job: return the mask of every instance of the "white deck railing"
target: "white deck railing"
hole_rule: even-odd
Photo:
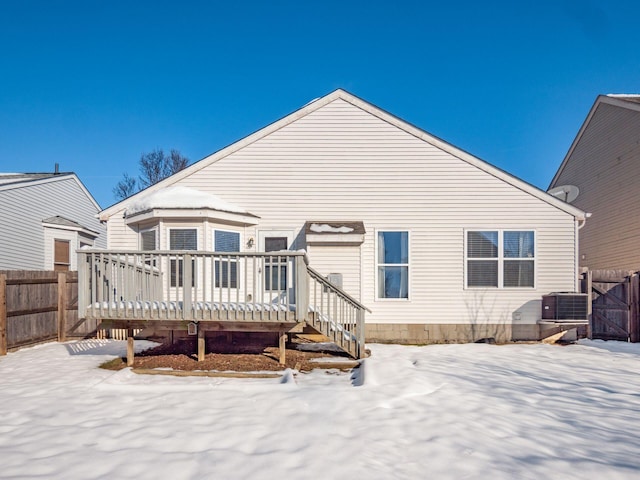
[[[357,358],[364,354],[364,307],[345,292],[331,284],[321,275],[308,267],[306,254],[302,252],[225,253],[200,251],[127,251],[84,249],[78,251],[79,294],[78,305],[80,315],[95,319],[164,320],[198,321],[203,320],[300,323],[306,321]]]

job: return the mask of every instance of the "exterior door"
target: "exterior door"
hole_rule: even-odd
[[[275,301],[279,303],[287,300],[292,286],[292,279],[293,269],[289,259],[283,256],[274,255],[265,258],[262,270],[262,284],[264,301],[271,303]],[[289,231],[263,231],[259,233],[259,243],[258,247],[260,251],[268,253],[289,250],[293,241],[293,232]]]

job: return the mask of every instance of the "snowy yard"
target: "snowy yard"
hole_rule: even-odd
[[[364,479],[418,478],[561,479],[565,478],[614,479],[640,478],[640,346],[613,342],[587,342],[565,347],[538,344],[498,346],[479,344],[414,347],[369,345],[373,353],[359,374],[329,374],[323,371],[261,380],[140,376],[125,370],[116,373],[95,368],[101,363],[125,352],[125,342],[95,340],[38,346],[0,357],[0,478],[119,479],[158,479],[341,478]]]

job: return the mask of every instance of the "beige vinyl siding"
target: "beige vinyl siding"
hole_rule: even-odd
[[[74,221],[92,230],[102,234],[96,241],[96,246],[106,247],[105,228],[96,217],[99,211],[75,179],[69,176],[60,179],[45,181],[13,188],[0,190],[0,269],[48,269],[52,265],[45,257],[45,252],[49,246],[45,244],[45,231],[42,224],[42,220],[58,215]]]
[[[638,247],[640,239],[639,193],[640,177],[640,112],[603,103],[597,106],[591,119],[567,161],[565,167],[553,185],[577,185],[581,192],[573,205],[592,213],[585,226],[580,232],[580,244],[581,266],[587,266],[592,269],[640,269],[640,255]]]
[[[553,291],[574,291],[575,285],[574,217],[343,100],[338,99],[181,180],[180,185],[212,193],[261,217],[258,229],[294,229],[297,236],[306,221],[317,219],[363,221],[367,232],[361,251],[361,301],[374,312],[366,317],[372,323],[419,323],[510,322],[514,311],[522,311],[521,322],[533,323],[540,318],[540,296]],[[464,230],[469,228],[535,230],[537,238],[536,289],[468,290],[464,289]],[[411,237],[410,266],[410,300],[380,301],[375,300],[375,230],[409,230]],[[311,264],[315,262],[313,246],[310,250]],[[112,221],[121,221],[116,214]],[[294,248],[306,247],[299,243]]]
[[[310,266],[325,276],[331,273],[340,273],[343,277],[343,283],[342,288],[348,293],[356,299],[360,301],[361,293],[361,251],[359,246],[328,246],[314,245],[307,248],[311,261]]]

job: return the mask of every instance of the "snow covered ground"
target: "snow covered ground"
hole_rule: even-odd
[[[613,342],[589,342],[563,347],[538,344],[501,346],[478,344],[417,347],[369,345],[373,353],[358,375],[316,372],[296,375],[290,373],[281,379],[225,379],[198,377],[139,376],[127,370],[112,372],[95,368],[102,362],[125,352],[125,342],[92,340],[39,346],[0,357],[0,478],[119,479],[246,479],[250,478],[325,479],[341,478],[364,479],[421,478],[444,479],[623,479],[640,478],[640,346]]]

